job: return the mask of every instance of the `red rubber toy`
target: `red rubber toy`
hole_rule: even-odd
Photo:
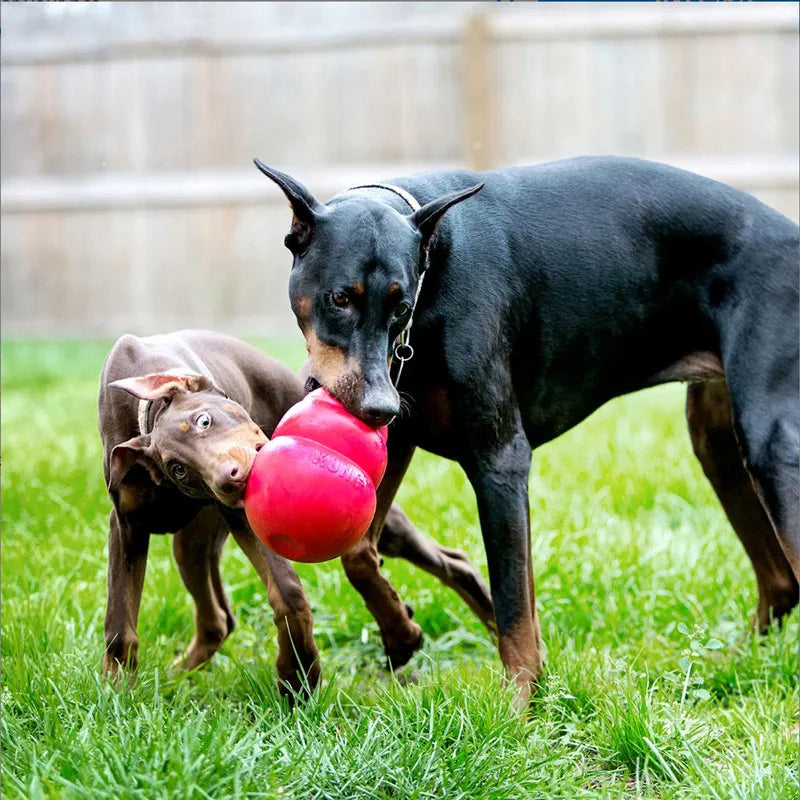
[[[287,412],[276,428],[271,441],[260,449],[253,464],[246,488],[244,502],[247,519],[257,536],[271,549],[289,559],[304,562],[319,562],[337,557],[363,537],[374,516],[376,501],[375,489],[383,476],[387,464],[386,427],[375,430],[351,415],[323,387],[311,393]]]

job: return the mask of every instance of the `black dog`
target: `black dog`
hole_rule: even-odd
[[[612,397],[668,381],[689,381],[687,413],[695,450],[751,560],[760,587],[756,623],[763,628],[797,604],[800,561],[798,358],[798,227],[742,191],[672,167],[629,158],[594,157],[481,173],[461,171],[422,174],[343,192],[324,205],[293,178],[255,162],[287,195],[294,215],[286,244],[295,257],[289,284],[291,305],[309,346],[309,387],[321,382],[354,414],[374,426],[389,421],[401,410],[390,376],[395,343],[407,329],[415,352],[397,387],[408,400],[408,413],[396,418],[389,438],[390,460],[371,534],[345,558],[350,573],[372,574],[379,568],[375,539],[416,445],[459,461],[476,492],[504,666],[525,701],[542,667],[529,544],[528,475],[532,449],[571,428]],[[382,624],[414,631],[399,600],[381,609]]]

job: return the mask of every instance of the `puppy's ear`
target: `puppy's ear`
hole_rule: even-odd
[[[289,175],[264,165],[258,158],[254,158],[254,163],[258,169],[280,187],[289,201],[293,214],[291,232],[285,237],[285,245],[294,255],[302,252],[310,242],[318,216],[324,211],[324,207],[311,193],[308,189]]]
[[[151,455],[151,436],[147,434],[131,439],[114,447],[110,456],[108,483],[107,488],[109,492],[116,489],[134,465],[139,464],[145,467],[154,483],[158,484],[162,483],[162,476],[156,464]]]
[[[140,399],[147,400],[153,400],[165,397],[170,398],[181,392],[198,392],[213,388],[214,384],[205,376],[192,373],[183,374],[155,373],[143,376],[128,378],[115,381],[107,384],[111,387],[121,389]]]
[[[434,233],[444,213],[454,205],[472,196],[482,189],[485,184],[481,183],[462,190],[446,194],[426,204],[410,215],[408,219],[420,232],[422,236],[421,250],[424,255],[427,251]]]

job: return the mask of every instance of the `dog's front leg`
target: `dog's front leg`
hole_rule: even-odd
[[[231,530],[237,543],[254,566],[266,589],[278,635],[278,653],[276,666],[281,693],[292,698],[294,693],[313,692],[319,680],[321,671],[319,654],[313,634],[313,618],[310,604],[294,568],[289,562],[265,546],[246,525],[231,525]]]
[[[120,668],[127,668],[134,674],[138,664],[138,646],[137,625],[149,544],[149,533],[134,530],[120,517],[115,507],[110,514],[108,568],[108,596],[105,623],[105,638],[104,675],[115,678]]]
[[[219,563],[221,552],[228,534],[228,527],[213,506],[207,506],[188,524],[173,535],[173,552],[183,582],[195,602],[195,634],[187,650],[175,660],[174,665],[186,670],[191,670],[207,662],[216,652],[235,626],[235,621],[219,575]]]
[[[499,640],[499,652],[508,679],[516,683],[518,709],[525,709],[542,670],[541,638],[535,603],[530,547],[530,530],[528,496],[528,479],[532,449],[524,435],[519,431],[510,442],[491,453],[473,454],[462,464],[476,493],[481,528],[486,550],[491,589]]]
[[[414,447],[409,445],[400,447],[390,440],[390,456],[386,472],[377,491],[376,511],[371,525],[366,535],[342,556],[342,563],[348,578],[354,587],[362,596],[368,609],[378,624],[390,668],[396,669],[406,664],[422,643],[422,628],[412,621],[410,609],[400,598],[393,586],[380,572],[380,558],[378,552],[378,543],[388,511],[413,454]]]

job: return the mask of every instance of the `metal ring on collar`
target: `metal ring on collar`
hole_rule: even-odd
[[[410,360],[414,354],[414,349],[410,344],[404,343],[400,343],[395,346],[394,355],[399,361],[404,362]]]

